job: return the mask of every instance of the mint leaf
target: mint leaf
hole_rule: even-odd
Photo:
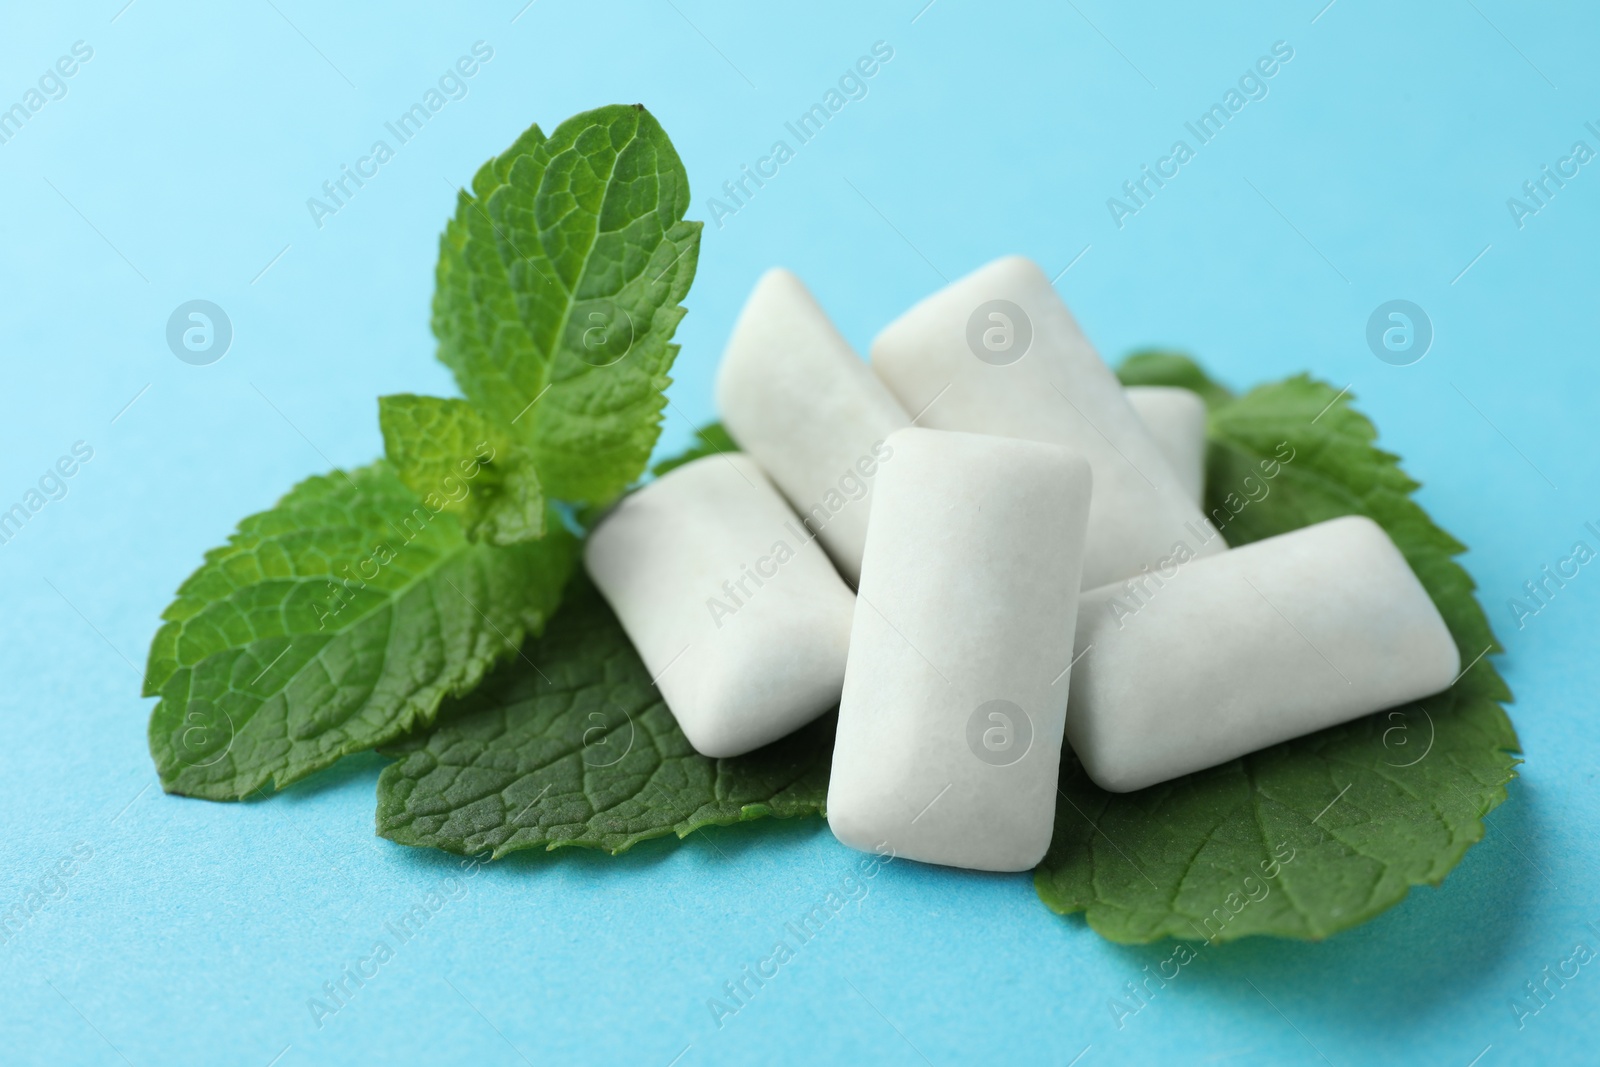
[[[463,400],[401,394],[379,398],[380,420],[387,456],[401,480],[421,498],[430,510],[446,510],[460,519],[468,539],[505,545],[544,536],[545,503],[537,475],[527,454]]]
[[[682,452],[661,460],[651,467],[650,473],[652,477],[660,477],[676,468],[708,455],[739,450],[720,422],[714,422],[697,429],[695,442]],[[592,530],[609,509],[609,504],[594,504],[578,510],[575,517],[578,525],[585,530]]]
[[[1195,362],[1183,354],[1163,349],[1145,349],[1130,354],[1117,369],[1117,375],[1124,386],[1172,386],[1186,388],[1200,395],[1210,408],[1233,399],[1233,395],[1224,387],[1212,381]]]
[[[555,519],[544,540],[502,549],[468,543],[455,514],[432,511],[382,462],[353,471],[309,478],[292,489],[273,509],[245,518],[225,546],[208,551],[203,565],[182,584],[152,644],[143,695],[160,697],[148,728],[152,754],[167,791],[219,800],[243,798],[269,782],[280,788],[359,750],[381,744],[433,718],[443,697],[471,689],[493,662],[513,653],[527,632],[537,632],[553,610],[577,552],[574,540]]]
[[[546,494],[560,500],[604,503],[618,494],[642,472],[656,440],[669,370],[679,346],[670,344],[696,267],[701,224],[683,220],[690,199],[686,171],[663,130],[644,107],[615,105],[587,112],[565,121],[548,138],[535,126],[478,171],[441,239],[433,317],[440,355],[477,411],[528,452]]]
[[[739,451],[738,447],[720,422],[713,422],[697,430],[695,443],[681,453],[660,461],[652,467],[651,472],[655,477],[659,477],[678,467],[708,455]]]
[[[497,857],[520,849],[584,846],[619,853],[640,841],[673,833],[681,838],[705,825],[725,825],[767,816],[782,818],[823,812],[833,740],[833,716],[827,716],[775,744],[738,758],[712,759],[696,754],[684,737],[614,615],[586,579],[578,577],[544,637],[498,669],[474,693],[447,704],[435,731],[399,747],[403,757],[383,770],[378,782],[377,833],[397,842],[467,854],[489,849]]]
[[[1184,357],[1142,355],[1123,367],[1124,382],[1194,387],[1211,405],[1206,504],[1234,546],[1344,514],[1366,514],[1382,525],[1407,557],[1455,636],[1467,669],[1450,691],[1255,753],[1225,765],[1130,794],[1111,794],[1093,786],[1074,757],[1064,757],[1054,841],[1034,880],[1039,896],[1058,913],[1085,912],[1089,925],[1111,941],[1146,942],[1166,936],[1228,940],[1258,933],[1315,940],[1365,921],[1401,900],[1413,885],[1439,883],[1483,833],[1482,816],[1505,799],[1519,744],[1502,706],[1512,695],[1484,654],[1501,649],[1473,595],[1474,584],[1454,559],[1465,547],[1434,524],[1409,495],[1417,488],[1392,455],[1374,447],[1376,429],[1335,390],[1304,375],[1258,388],[1235,401]],[[1259,461],[1274,457],[1282,441],[1295,451],[1273,479],[1263,479]]]

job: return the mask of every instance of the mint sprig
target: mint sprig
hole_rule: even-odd
[[[671,343],[696,266],[700,224],[682,219],[690,198],[684,167],[654,117],[636,105],[605,107],[572,117],[548,137],[535,125],[475,175],[441,241],[434,312],[439,358],[455,372],[464,400],[400,394],[379,399],[387,461],[306,480],[270,510],[247,518],[182,586],[152,644],[143,694],[161,697],[150,719],[150,748],[166,790],[218,800],[240,799],[268,785],[282,787],[357,751],[386,743],[432,722],[442,699],[466,692],[551,617],[575,562],[576,544],[555,504],[605,505],[642,473],[656,438],[676,345]]]

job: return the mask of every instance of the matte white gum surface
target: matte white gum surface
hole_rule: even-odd
[[[1171,554],[1179,541],[1203,556],[1226,548],[1124,395],[1120,383],[1091,346],[1041,270],[1026,258],[1008,257],[993,262],[922,301],[881,332],[872,345],[872,367],[919,426],[1035,440],[1065,445],[1086,457],[1094,473],[1083,581],[1088,588],[1131,575]]]
[[[1458,648],[1436,607],[1394,544],[1379,526],[1365,518],[1349,515],[1183,564],[1171,578],[1160,573],[1084,592],[1076,627],[1079,658],[1071,673],[1066,735],[1090,777],[1103,788],[1122,793],[1216,765],[1264,747],[1447,689],[1460,669]]]
[[[707,456],[676,469],[624,498],[591,533],[585,549],[585,567],[621,622],[690,743],[703,755],[719,757],[743,754],[792,732],[838,702],[842,687],[854,599],[828,559],[754,462],[739,453]]]
[[[1063,448],[1025,440],[911,428],[890,437],[896,458],[881,473],[866,545],[826,807],[831,828],[840,841],[854,848],[972,869],[1019,872],[1036,866],[1050,843],[1091,475],[1085,460]]]
[[[1179,387],[1135,386],[1124,389],[1126,397],[1166,458],[1188,498],[1203,507],[1206,443],[1206,409],[1204,401],[1192,390]]]
[[[891,459],[884,439],[910,422],[906,413],[835,328],[800,280],[787,270],[773,269],[762,276],[747,300],[728,342],[717,378],[716,401],[723,424],[735,442],[763,468],[820,541],[848,583],[858,579],[874,482],[881,464]]]

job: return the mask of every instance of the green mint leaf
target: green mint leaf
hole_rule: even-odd
[[[478,171],[441,240],[433,315],[439,357],[454,373],[463,392],[479,413],[528,453],[546,495],[559,500],[604,503],[617,495],[642,472],[658,435],[668,373],[679,347],[671,343],[697,263],[701,223],[683,220],[690,194],[686,172],[664,131],[644,107],[615,105],[587,112],[565,121],[547,138],[536,126]]]
[[[650,471],[652,477],[660,477],[678,467],[708,455],[726,452],[737,452],[738,448],[720,422],[713,422],[697,430],[695,443],[682,452],[657,462]],[[577,524],[585,530],[591,530],[609,509],[609,504],[594,504],[579,510],[576,515]]]
[[[545,499],[528,454],[462,400],[402,394],[379,398],[380,418],[387,458],[400,478],[432,510],[446,510],[460,519],[468,538],[505,546],[545,535]]]
[[[1118,376],[1124,386],[1172,386],[1186,388],[1200,395],[1210,408],[1234,399],[1227,389],[1211,380],[1195,362],[1184,354],[1162,349],[1144,349],[1130,354],[1117,369]]]
[[[698,429],[695,443],[685,451],[656,463],[651,470],[652,475],[659,477],[678,467],[708,455],[738,451],[738,447],[720,422],[714,422]]]
[[[377,833],[399,843],[468,854],[490,849],[496,857],[522,849],[585,846],[619,854],[641,840],[770,816],[784,818],[823,812],[833,741],[832,714],[774,744],[739,758],[713,759],[698,755],[688,744],[614,615],[588,582],[580,576],[568,590],[563,606],[542,639],[529,643],[523,655],[505,663],[468,696],[447,703],[437,728],[394,749],[402,758],[384,769],[378,782]]]
[[[576,555],[576,543],[555,518],[545,539],[505,549],[471,544],[450,511],[434,512],[382,462],[361,469],[306,479],[270,510],[245,518],[225,546],[208,551],[203,565],[182,584],[151,647],[143,695],[161,697],[150,718],[149,743],[165,790],[217,800],[242,799],[268,783],[280,788],[359,750],[389,741],[432,719],[444,697],[470,690],[494,662],[514,653],[526,634],[539,631],[554,609]]]
[[[1499,649],[1465,571],[1453,560],[1465,547],[1434,524],[1409,495],[1417,488],[1392,455],[1374,447],[1375,428],[1335,390],[1304,375],[1258,388],[1235,401],[1184,358],[1163,354],[1138,359],[1125,368],[1128,383],[1195,387],[1211,406],[1207,504],[1231,544],[1239,545],[1344,514],[1367,514],[1386,529],[1428,589],[1457,641],[1466,672],[1446,693],[1267,749],[1218,767],[1130,794],[1111,794],[1093,786],[1074,757],[1064,757],[1054,843],[1034,877],[1039,897],[1058,913],[1085,912],[1090,927],[1115,942],[1146,942],[1161,938],[1230,940],[1249,935],[1318,939],[1362,922],[1400,901],[1413,885],[1438,884],[1484,832],[1482,817],[1504,800],[1516,764],[1517,738],[1502,706],[1512,695],[1485,655]],[[1295,451],[1274,478],[1264,479],[1259,461],[1277,456],[1282,441]]]

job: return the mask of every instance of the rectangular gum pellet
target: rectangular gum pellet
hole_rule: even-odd
[[[1064,445],[1085,456],[1095,474],[1083,578],[1086,589],[1132,575],[1171,556],[1181,542],[1189,553],[1208,556],[1226,548],[1124,395],[1120,384],[1090,344],[1042,271],[1029,260],[1012,256],[995,261],[923,300],[882,331],[872,345],[871,366],[919,426],[1028,439]]]
[[[1156,386],[1135,386],[1124,389],[1125,395],[1172,468],[1186,496],[1203,507],[1206,444],[1207,412],[1204,401],[1194,391],[1180,387]]]
[[[1147,575],[1083,592],[1077,623],[1078,660],[1071,673],[1066,735],[1092,780],[1114,793],[1135,790],[1218,764],[1259,749],[1447,689],[1460,669],[1459,651],[1437,608],[1387,534],[1370,519],[1348,515]]]
[[[1063,447],[1016,439],[911,428],[893,434],[894,462],[883,469],[866,543],[828,793],[828,821],[837,838],[850,847],[959,867],[999,871],[1023,871],[1038,864],[1051,838],[1090,483],[1088,463]]]
[[[716,397],[721,420],[734,441],[765,470],[852,585],[857,581],[868,522],[871,490],[881,464],[892,458],[884,439],[910,422],[906,413],[835,328],[799,279],[787,270],[773,269],[764,274],[752,291],[731,334],[717,378]]]
[[[854,598],[822,551],[755,463],[739,453],[706,456],[676,469],[624,498],[591,532],[585,548],[585,567],[626,631],[692,747],[705,756],[722,757],[742,754],[790,733],[835,705],[842,689]]]

